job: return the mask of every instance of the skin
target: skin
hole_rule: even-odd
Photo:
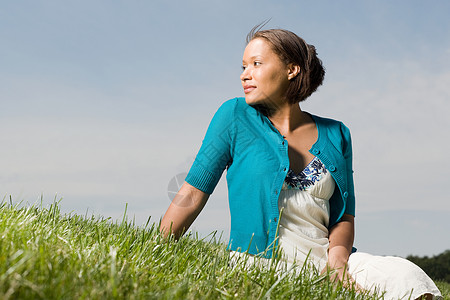
[[[289,104],[284,95],[291,80],[300,73],[300,67],[292,64],[286,65],[272,49],[270,44],[265,40],[258,38],[251,41],[245,49],[243,57],[243,71],[240,77],[244,90],[246,102],[250,105],[263,105],[270,108],[271,113],[269,117],[273,124],[289,143],[288,153],[291,167],[296,172],[301,172],[314,157],[309,151],[317,139],[318,133],[315,123],[309,115],[301,110],[299,104]],[[177,239],[187,230],[203,208],[210,196],[185,182],[169,207],[161,222],[160,230],[165,237],[172,233]],[[330,243],[328,264],[329,268],[336,270],[336,279],[343,280],[350,280],[344,276],[348,259],[352,248],[354,236],[354,217],[350,215],[344,215],[341,221],[330,229],[329,236]]]
[[[335,278],[345,282],[345,283],[352,284],[353,280],[348,273],[347,265],[349,256],[352,250],[353,243],[354,239],[354,216],[348,214],[344,214],[340,222],[339,222],[330,229],[329,234],[328,264],[328,268],[336,271]]]
[[[244,89],[245,97],[247,104],[251,105],[260,104],[267,106],[271,106],[275,110],[279,109],[280,99],[283,99],[291,79],[295,77],[299,71],[298,67],[291,65],[287,65],[281,61],[277,54],[273,52],[268,42],[262,39],[253,39],[247,46],[244,52],[242,65],[243,71],[240,77],[242,85]]]
[[[177,239],[188,229],[205,205],[210,195],[185,182],[184,183],[172,201],[161,222],[160,226],[160,230],[164,237],[168,237],[171,233]]]
[[[290,81],[301,71],[299,66],[284,63],[272,49],[270,44],[263,39],[256,38],[247,45],[243,57],[243,71],[240,77],[244,90],[246,102],[250,105],[264,105],[270,113],[269,118],[274,126],[285,138],[289,144],[288,152],[291,169],[298,173],[302,171],[314,157],[309,150],[318,138],[318,132],[315,124],[310,115],[302,111],[298,104],[289,104],[285,97],[285,93]],[[160,231],[166,237],[171,234],[176,238],[180,237],[190,226],[204,207],[210,196],[185,182],[182,186],[169,207],[161,222]],[[333,270],[333,279],[342,281],[348,285],[356,285],[356,288],[362,290],[353,280],[347,271],[347,265],[354,241],[354,215],[344,214],[341,220],[329,230],[329,239],[328,260],[327,267],[322,271]],[[417,299],[432,299],[432,295],[426,294]]]
[[[246,101],[249,105],[259,104],[271,107],[271,114],[269,118],[274,126],[285,138],[288,142],[288,152],[291,169],[298,173],[302,171],[314,157],[309,151],[318,138],[318,133],[315,123],[309,115],[302,111],[298,104],[290,104],[284,96],[290,81],[298,75],[301,67],[290,64],[286,65],[272,49],[270,43],[262,39],[258,38],[251,41],[245,49],[243,59],[243,71],[240,77],[244,89]],[[335,270],[336,278],[345,281],[352,280],[346,274],[348,258],[352,249],[354,238],[354,216],[345,214],[340,222],[331,228],[329,232],[328,268]]]
[[[318,138],[318,132],[315,124],[310,115],[302,111],[298,104],[290,104],[284,96],[291,80],[300,73],[300,67],[290,64],[286,65],[272,49],[270,43],[263,39],[257,37],[247,45],[243,57],[243,71],[240,77],[244,90],[246,102],[250,105],[263,105],[269,108],[270,113],[269,118],[274,126],[285,138],[288,142],[288,152],[291,169],[298,173],[302,171],[314,157],[309,151]],[[329,230],[328,266],[322,271],[333,270],[333,279],[342,281],[346,285],[355,285],[356,289],[363,290],[360,286],[356,284],[348,272],[348,259],[351,253],[354,240],[354,216],[345,213],[341,220]],[[426,294],[417,299],[432,299],[432,295]]]

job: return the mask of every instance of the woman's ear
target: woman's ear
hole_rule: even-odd
[[[300,72],[300,67],[298,65],[290,64],[289,63],[288,76],[288,80],[291,80],[295,78]]]

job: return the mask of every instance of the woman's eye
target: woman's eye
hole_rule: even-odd
[[[254,66],[258,66],[262,64],[260,63],[262,62],[256,61],[254,62]]]
[[[241,66],[243,72],[244,70],[245,72],[246,66]]]

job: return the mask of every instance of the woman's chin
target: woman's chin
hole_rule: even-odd
[[[245,95],[245,100],[248,105],[255,106],[260,106],[269,108],[277,110],[276,109],[283,103],[282,100],[276,101],[274,100],[278,98],[274,98],[266,97],[267,96],[262,97],[259,95],[252,95],[252,93],[249,93]]]
[[[255,98],[248,95],[246,95],[245,98],[245,100],[248,105],[253,105],[251,106],[263,104],[263,101],[256,99]]]

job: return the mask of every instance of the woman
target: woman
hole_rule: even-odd
[[[210,124],[198,154],[183,185],[172,202],[161,222],[161,230],[164,235],[172,234],[178,237],[190,226],[200,212],[226,168],[231,218],[229,250],[270,258],[279,247],[286,262],[300,265],[309,257],[316,267],[322,269],[333,268],[340,280],[353,280],[366,290],[376,286],[387,290],[386,298],[399,298],[409,296],[412,288],[414,298],[440,296],[438,289],[422,270],[404,259],[373,256],[361,253],[353,253],[355,202],[353,182],[351,137],[348,128],[341,122],[312,115],[301,110],[299,102],[304,101],[322,84],[325,72],[314,48],[292,32],[284,30],[259,30],[258,25],[249,33],[243,57],[243,71],[240,77],[246,98],[238,98],[227,101],[217,111]],[[394,266],[394,274],[384,274],[378,270]],[[403,270],[406,277],[393,282],[390,276],[399,278],[399,273]]]

